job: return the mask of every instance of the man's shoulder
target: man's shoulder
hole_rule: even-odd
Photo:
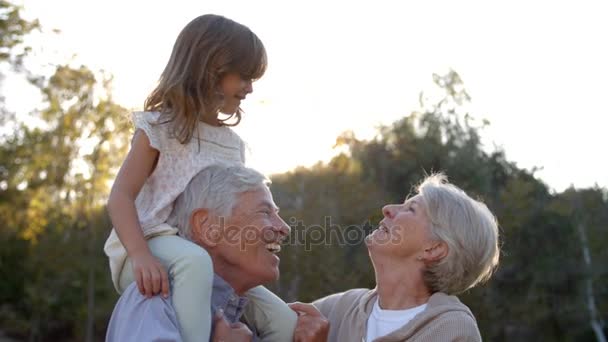
[[[130,308],[135,309],[142,306],[146,307],[171,308],[172,310],[172,304],[170,298],[165,298],[159,295],[148,298],[140,293],[135,282],[132,282],[122,294],[117,303],[117,307],[124,306]]]
[[[112,314],[108,327],[106,341],[149,340],[148,337],[158,338],[160,336],[164,337],[163,341],[181,341],[177,318],[170,299],[159,296],[148,298],[142,295],[139,291],[135,283],[133,283],[123,292],[116,305]]]

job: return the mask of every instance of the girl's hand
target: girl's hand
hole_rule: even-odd
[[[226,320],[221,309],[214,317],[214,324],[212,342],[251,342],[253,334],[245,324],[239,322],[231,324]]]
[[[138,287],[141,294],[149,298],[162,292],[163,298],[168,298],[169,294],[169,282],[167,273],[164,267],[148,250],[131,256],[131,261],[135,279]]]

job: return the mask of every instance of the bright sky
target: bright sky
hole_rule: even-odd
[[[267,173],[282,172],[299,165],[308,166],[319,160],[329,160],[336,137],[345,130],[354,130],[358,137],[372,137],[376,125],[390,123],[416,109],[419,91],[432,89],[432,74],[452,68],[460,74],[473,100],[473,115],[492,121],[484,136],[489,151],[494,144],[504,147],[508,158],[524,168],[543,167],[537,175],[558,192],[572,184],[577,187],[608,186],[608,162],[607,153],[608,113],[607,102],[608,85],[607,5],[598,1],[511,1],[507,2],[473,1],[229,1],[129,1],[25,0],[27,18],[39,18],[48,32],[55,27],[63,32],[58,36],[44,35],[43,50],[36,55],[41,60],[55,60],[76,54],[75,60],[94,69],[105,69],[114,75],[114,98],[125,106],[140,109],[147,94],[153,87],[168,58],[175,38],[184,25],[199,14],[212,13],[221,14],[247,25],[264,41],[269,57],[269,69],[264,78],[254,85],[254,92],[243,105],[246,112],[238,131],[252,149],[251,165]],[[23,90],[12,98],[5,88],[8,100],[16,109],[23,105]]]

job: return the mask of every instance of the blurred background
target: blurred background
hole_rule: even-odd
[[[213,4],[191,1],[163,1],[0,1],[0,341],[101,341],[118,295],[114,292],[102,246],[112,227],[104,209],[110,187],[133,134],[128,113],[141,109],[166,63],[178,32],[195,16],[206,13],[221,14],[249,26],[266,44],[270,67],[243,105],[246,114],[235,130],[248,142],[250,165],[271,176],[274,197],[294,236],[281,253],[281,280],[268,286],[286,301],[307,301],[350,288],[374,286],[374,276],[361,236],[375,228],[384,204],[403,201],[414,185],[431,171],[444,171],[451,181],[487,203],[499,220],[502,236],[501,265],[491,281],[460,296],[475,314],[485,341],[605,341],[608,294],[608,161],[606,154],[608,52],[605,42],[607,5],[600,2],[530,2],[434,1],[400,3],[385,1],[279,2],[223,1]],[[348,239],[321,241],[310,233],[335,229]]]

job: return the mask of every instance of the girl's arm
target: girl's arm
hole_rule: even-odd
[[[160,152],[150,146],[150,142],[146,134],[141,130],[136,130],[129,152],[118,173],[110,194],[107,206],[110,218],[120,240],[124,246],[131,260],[135,279],[140,292],[149,297],[162,291],[163,296],[167,297],[169,293],[169,285],[167,273],[164,267],[151,253],[140,226],[135,204],[135,200],[145,182],[154,169]]]

